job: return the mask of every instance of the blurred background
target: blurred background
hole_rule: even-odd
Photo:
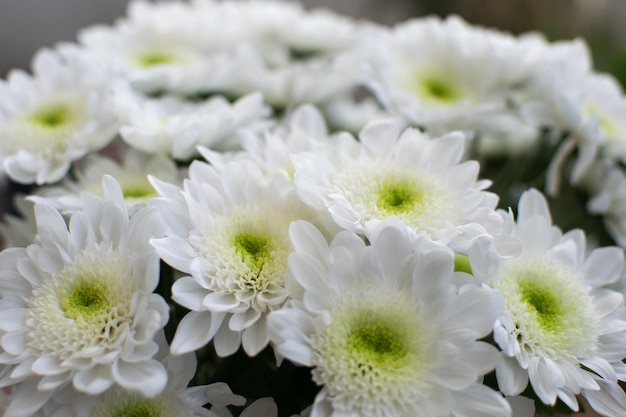
[[[393,24],[413,16],[459,14],[470,22],[509,31],[517,34],[529,31],[541,31],[551,40],[584,37],[591,46],[596,70],[614,73],[622,82],[626,82],[626,24],[626,1],[619,0],[444,0],[302,0],[307,8],[324,7],[358,18],[363,18],[386,24]],[[81,28],[98,23],[109,24],[124,14],[128,0],[0,0],[0,77],[4,79],[11,68],[29,69],[30,59],[38,48],[52,45],[60,41],[74,41],[77,31]]]

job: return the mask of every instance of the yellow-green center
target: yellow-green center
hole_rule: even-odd
[[[423,193],[419,186],[409,179],[385,179],[380,185],[378,189],[378,197],[377,206],[392,214],[406,213],[414,210],[415,206],[422,201]]]
[[[235,234],[232,243],[236,251],[241,257],[242,261],[246,263],[257,275],[262,270],[264,264],[270,260],[272,249],[271,240],[267,235],[244,232],[239,232]]]
[[[350,325],[350,331],[347,336],[346,343],[346,347],[347,351],[352,353],[356,360],[366,365],[379,368],[393,365],[397,361],[404,357],[407,353],[409,349],[404,332],[393,323],[392,318],[378,315],[374,312],[362,312]]]
[[[125,199],[143,199],[149,197],[155,196],[156,192],[149,182],[147,176],[144,175],[138,176],[115,178],[119,181]]]
[[[453,103],[461,100],[463,96],[461,89],[454,82],[449,79],[439,75],[431,75],[419,79],[417,85],[417,89],[420,95],[425,99],[431,101],[443,103]]]
[[[131,404],[120,410],[116,410],[110,417],[158,417],[162,414],[159,409],[156,405],[149,401],[140,401],[135,403]]]
[[[74,319],[83,318],[88,319],[98,314],[107,308],[108,304],[106,288],[101,282],[81,282],[72,287],[68,293],[61,297],[61,305],[67,317]]]
[[[461,272],[465,272],[469,274],[472,274],[471,264],[467,255],[459,254],[455,254],[454,261],[454,271]]]
[[[175,57],[169,54],[163,52],[155,51],[150,52],[146,52],[141,54],[136,57],[137,63],[142,67],[148,68],[153,66],[169,64],[175,61]]]
[[[68,123],[72,117],[72,111],[67,105],[60,103],[56,104],[51,104],[40,107],[31,113],[28,118],[30,122],[44,128],[53,129],[60,127]]]
[[[563,314],[561,306],[561,299],[548,288],[539,284],[535,280],[527,279],[522,279],[518,281],[518,289],[520,296],[522,302],[526,303],[528,309],[536,315],[537,321],[542,328],[547,331],[554,331],[560,328]]]

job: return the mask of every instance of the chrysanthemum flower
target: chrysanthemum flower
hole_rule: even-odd
[[[115,384],[151,397],[157,394],[165,387],[167,375],[163,366],[152,358],[158,348],[153,338],[168,320],[169,309],[162,297],[153,293],[159,278],[159,258],[147,241],[161,229],[154,209],[148,208],[129,218],[119,185],[109,176],[103,180],[104,199],[85,195],[84,209],[74,214],[68,224],[57,210],[45,205],[35,205],[38,234],[34,243],[25,248],[10,248],[0,253],[0,289],[2,294],[0,309],[4,318],[0,324],[0,361],[4,366],[0,381],[1,386],[16,386],[12,401],[6,416],[29,416],[45,403],[55,392],[70,384],[83,393],[98,394]]]
[[[626,411],[626,397],[616,381],[624,379],[626,367],[620,362],[626,355],[626,325],[623,295],[603,287],[618,280],[624,268],[624,255],[620,248],[613,247],[597,248],[587,256],[584,233],[577,229],[564,234],[553,225],[546,200],[538,191],[532,190],[523,194],[520,199],[517,223],[510,217],[511,234],[521,240],[523,247],[521,255],[503,260],[483,248],[469,255],[473,274],[500,292],[505,299],[505,309],[494,326],[494,338],[503,352],[496,370],[499,387],[507,396],[521,393],[529,382],[540,400],[545,404],[554,405],[558,398],[574,411],[579,410],[575,395],[582,394],[596,411],[606,416],[624,415]]]
[[[159,334],[156,338],[159,343],[160,351],[154,358],[159,360],[167,370],[168,377],[166,387],[156,396],[150,397],[116,386],[99,395],[87,395],[76,391],[72,386],[57,395],[44,407],[45,415],[59,416],[90,417],[118,417],[122,416],[143,417],[218,417],[215,413],[211,412],[203,406],[210,404],[214,407],[225,408],[230,405],[242,405],[246,402],[243,397],[233,394],[227,384],[219,382],[207,385],[187,386],[196,373],[197,362],[195,354],[191,353],[179,356],[167,355],[169,349],[165,341],[165,335]]]
[[[317,417],[348,415],[373,416],[425,415],[432,416],[510,416],[510,408],[501,395],[478,382],[482,375],[494,367],[497,353],[493,347],[477,340],[490,332],[493,322],[504,304],[496,291],[471,285],[458,288],[452,284],[454,255],[450,249],[423,236],[414,241],[404,225],[396,220],[385,222],[367,237],[372,246],[367,246],[359,236],[347,231],[340,232],[329,245],[320,232],[308,222],[293,222],[289,233],[296,251],[289,258],[290,271],[297,284],[291,302],[283,309],[270,313],[269,324],[271,339],[279,353],[291,361],[312,368],[312,379],[322,387],[315,400],[311,415]]]
[[[241,345],[249,356],[255,355],[268,344],[266,316],[270,311],[282,307],[288,296],[286,287],[287,257],[292,250],[286,230],[292,220],[311,217],[310,211],[295,195],[290,177],[283,171],[277,171],[266,177],[260,167],[249,160],[231,162],[218,169],[198,160],[192,163],[182,191],[177,187],[157,181],[152,181],[162,197],[152,201],[160,209],[166,229],[166,237],[151,240],[162,259],[188,276],[180,277],[172,286],[172,298],[190,311],[180,322],[171,346],[172,353],[179,354],[199,349],[212,340],[218,356],[232,355]]]
[[[74,179],[66,179],[57,186],[42,187],[28,198],[33,201],[44,203],[52,206],[65,214],[71,213],[81,209],[83,205],[82,193],[86,192],[102,197],[102,175],[112,175],[120,185],[126,203],[132,213],[145,205],[151,198],[156,197],[157,193],[148,180],[148,175],[152,175],[172,183],[182,183],[183,172],[179,170],[173,160],[162,155],[155,155],[147,154],[132,148],[122,149],[119,164],[111,158],[95,154],[90,154],[81,161],[80,167],[73,172]]]
[[[368,69],[363,79],[387,109],[403,114],[413,122],[425,125],[430,129],[438,127],[476,129],[476,122],[487,123],[490,116],[501,113],[512,114],[507,101],[529,76],[537,57],[534,45],[516,39],[510,35],[469,25],[454,15],[444,20],[436,18],[414,19],[398,25],[389,31],[378,29],[362,39]]]
[[[455,241],[459,245],[488,230],[496,232],[501,222],[494,210],[498,200],[497,196],[483,190],[489,185],[489,181],[477,181],[479,165],[476,161],[461,162],[466,138],[460,133],[453,133],[434,140],[414,129],[408,129],[400,133],[397,125],[388,121],[371,122],[360,134],[358,142],[348,135],[340,136],[324,150],[295,154],[292,158],[295,169],[294,180],[298,194],[303,201],[320,211],[328,211],[339,226],[357,233],[363,233],[367,225],[394,216],[398,217],[411,229],[417,233],[424,233],[448,243]]]
[[[57,182],[66,174],[72,162],[82,157],[89,152],[101,149],[113,139],[117,129],[114,111],[97,75],[101,70],[74,48],[64,48],[62,52],[45,50],[36,55],[33,62],[33,77],[21,71],[12,71],[6,81],[0,81],[0,161],[3,171],[16,182],[41,184]]]

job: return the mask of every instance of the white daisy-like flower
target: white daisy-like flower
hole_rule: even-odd
[[[494,210],[498,199],[495,194],[484,191],[490,182],[477,180],[479,167],[476,161],[461,162],[465,147],[465,137],[460,133],[453,133],[434,140],[414,129],[407,129],[401,132],[397,124],[383,119],[369,124],[360,133],[358,142],[348,135],[339,136],[324,152],[306,152],[292,156],[295,172],[294,181],[298,194],[302,200],[319,211],[328,211],[340,227],[362,234],[369,223],[396,216],[417,233],[425,233],[436,239],[461,245],[488,230],[496,233],[502,221]]]
[[[80,168],[75,170],[73,179],[66,179],[60,185],[39,188],[33,195],[29,196],[29,200],[50,205],[67,215],[84,207],[81,193],[86,192],[102,197],[102,175],[109,175],[114,177],[121,187],[125,201],[132,214],[146,204],[151,198],[156,197],[157,193],[148,180],[148,175],[156,176],[165,181],[177,184],[181,183],[185,172],[180,170],[172,159],[162,155],[147,154],[132,148],[122,150],[121,160],[119,164],[111,158],[95,154],[89,155],[81,161]]]
[[[443,126],[450,128],[472,128],[474,120],[507,110],[507,101],[515,90],[531,75],[530,70],[538,55],[533,44],[520,41],[510,35],[469,25],[455,15],[444,20],[436,18],[414,19],[398,25],[390,30],[379,29],[362,38],[367,64],[364,81],[387,108],[399,112],[414,122],[430,127]]]
[[[302,6],[296,3],[287,3],[279,1],[224,2],[224,8],[232,20],[222,24],[231,24],[251,28],[242,44],[248,51],[250,70],[238,74],[241,78],[239,87],[240,94],[252,91],[261,91],[268,102],[277,107],[287,107],[303,103],[319,103],[349,90],[356,85],[357,73],[354,69],[356,64],[350,57],[349,53],[359,35],[358,26],[350,19],[322,9],[316,10],[304,10]]]
[[[481,377],[496,365],[497,351],[492,346],[476,340],[488,334],[504,303],[496,291],[469,284],[458,289],[453,283],[454,254],[450,249],[423,236],[414,241],[404,225],[396,220],[386,222],[366,237],[372,245],[367,247],[362,238],[348,231],[340,232],[329,245],[321,233],[309,223],[303,221],[293,222],[289,233],[296,251],[289,258],[290,271],[298,285],[291,302],[283,309],[270,313],[269,324],[271,339],[279,353],[293,362],[313,368],[312,379],[322,387],[315,400],[311,414],[316,417],[349,415],[374,416],[426,415],[431,416],[510,416],[510,408],[502,396],[479,382]]]
[[[167,374],[163,366],[152,358],[159,348],[153,337],[168,321],[169,309],[162,296],[153,293],[159,280],[159,258],[147,241],[162,229],[155,210],[147,208],[130,218],[119,186],[111,176],[103,180],[103,200],[85,194],[84,209],[72,215],[68,225],[59,212],[46,205],[35,205],[38,234],[34,243],[25,248],[10,248],[1,253],[0,289],[2,294],[0,305],[4,319],[0,324],[0,361],[4,366],[0,381],[2,387],[17,384],[6,416],[29,416],[45,403],[55,392],[70,384],[79,391],[91,394],[101,393],[115,384],[148,396],[157,395],[166,384]]]
[[[99,395],[87,395],[76,391],[72,386],[56,395],[44,408],[46,415],[70,417],[118,417],[122,416],[161,417],[217,417],[217,415],[203,406],[210,404],[213,408],[225,408],[230,405],[245,405],[245,399],[238,395],[233,394],[227,384],[221,382],[198,386],[187,386],[196,373],[197,359],[193,353],[178,356],[164,355],[169,349],[162,334],[157,337],[160,347],[160,351],[156,356],[166,369],[168,376],[167,384],[159,395],[152,397],[147,397],[135,392],[116,386]]]
[[[113,139],[117,126],[109,95],[104,89],[98,76],[101,72],[97,66],[74,48],[63,48],[63,53],[46,49],[36,55],[33,62],[33,77],[21,71],[14,71],[9,74],[7,81],[0,81],[0,163],[4,172],[13,180],[22,183],[46,184],[58,181],[67,173],[72,162],[93,151],[101,149]]]
[[[217,354],[223,356],[232,355],[241,345],[248,355],[254,356],[268,344],[266,317],[270,310],[281,308],[289,296],[286,288],[287,256],[292,250],[287,231],[291,220],[311,217],[310,210],[297,199],[290,177],[283,171],[276,171],[267,177],[260,167],[249,160],[230,162],[220,169],[195,160],[189,168],[189,179],[185,180],[183,189],[155,180],[153,184],[161,196],[152,202],[160,208],[167,237],[151,240],[162,259],[173,267],[187,275],[175,281],[172,288],[172,299],[191,311],[180,322],[171,346],[172,353],[179,354],[199,349],[212,340]]]
[[[96,60],[127,80],[136,88],[146,92],[155,92],[165,90],[181,91],[186,89],[189,78],[195,78],[206,66],[205,52],[201,48],[197,33],[201,25],[200,21],[186,5],[174,3],[155,6],[145,2],[130,2],[128,13],[131,17],[121,20],[113,27],[99,25],[88,28],[79,33],[79,41]]]
[[[564,234],[553,224],[546,200],[537,190],[531,190],[521,195],[517,223],[511,217],[507,219],[511,234],[522,241],[523,249],[519,256],[502,260],[484,247],[469,254],[473,275],[499,291],[505,299],[505,309],[494,325],[494,339],[503,351],[496,370],[499,388],[505,395],[517,395],[525,389],[529,381],[538,398],[545,404],[554,405],[558,398],[574,411],[579,410],[576,395],[582,394],[596,411],[605,416],[617,416],[626,414],[626,397],[616,381],[626,378],[626,368],[621,361],[626,355],[626,321],[623,295],[604,287],[620,279],[624,266],[624,255],[622,249],[615,247],[598,248],[587,255],[583,231],[574,230]]]
[[[239,147],[239,137],[237,133],[239,129],[257,130],[267,124],[266,118],[271,112],[264,103],[263,98],[259,93],[252,93],[239,99],[231,104],[223,96],[214,96],[208,100],[195,102],[172,96],[167,96],[160,98],[150,98],[137,93],[123,85],[116,89],[116,104],[122,126],[119,132],[126,143],[145,152],[169,155],[176,159],[187,160],[197,155],[197,145],[223,150]]]

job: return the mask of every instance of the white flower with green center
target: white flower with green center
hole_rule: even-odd
[[[159,259],[147,241],[161,230],[155,210],[147,208],[129,218],[119,185],[110,176],[103,179],[104,198],[100,199],[85,194],[84,209],[74,213],[67,225],[61,214],[50,206],[38,204],[34,208],[39,232],[34,242],[26,248],[7,249],[1,253],[0,287],[3,295],[0,306],[4,320],[0,325],[0,362],[6,367],[0,381],[3,386],[16,385],[7,416],[30,416],[58,391],[71,384],[78,391],[89,394],[99,394],[115,385],[148,396],[157,395],[166,384],[167,376],[164,367],[152,357],[158,348],[154,338],[168,320],[169,308],[161,296],[153,293],[159,278]]]
[[[80,417],[217,417],[209,411],[203,406],[210,404],[214,407],[225,407],[231,405],[245,405],[245,399],[238,395],[234,395],[226,383],[216,383],[198,386],[188,386],[197,371],[197,361],[194,353],[177,356],[169,355],[165,336],[161,333],[155,338],[159,344],[159,351],[155,358],[166,368],[168,376],[167,384],[158,395],[151,397],[116,386],[99,395],[86,395],[70,387],[56,395],[44,407],[45,415],[73,416]]]
[[[371,31],[363,38],[362,45],[367,71],[364,75],[364,81],[373,91],[386,108],[399,112],[414,122],[439,130],[443,127],[447,130],[454,128],[484,129],[490,117],[500,114],[516,114],[507,101],[514,96],[519,88],[532,74],[531,70],[539,55],[533,43],[521,41],[508,34],[471,26],[457,17],[450,17],[444,20],[437,18],[414,19],[396,26],[390,31],[381,30]]]
[[[500,292],[505,300],[505,309],[494,326],[494,338],[503,352],[495,372],[500,388],[505,395],[519,395],[529,382],[540,400],[546,404],[554,405],[558,398],[575,411],[579,410],[576,395],[583,394],[596,411],[607,416],[623,415],[626,411],[626,395],[616,393],[619,387],[616,381],[624,379],[624,367],[621,362],[626,353],[626,325],[623,295],[604,287],[620,279],[624,266],[624,256],[622,250],[616,247],[597,248],[586,256],[585,235],[578,229],[565,234],[553,225],[546,200],[537,190],[530,190],[520,197],[518,218],[516,224],[511,217],[507,222],[511,227],[510,234],[522,242],[523,248],[519,256],[501,260],[484,245],[470,254],[471,269],[474,275]]]
[[[286,282],[288,273],[287,258],[292,249],[288,236],[288,227],[292,220],[312,217],[310,210],[297,199],[290,177],[282,170],[266,176],[261,167],[248,160],[230,162],[218,168],[196,160],[190,167],[189,180],[185,181],[183,190],[157,180],[153,181],[161,197],[152,201],[159,208],[166,228],[166,238],[151,240],[162,259],[188,276],[180,277],[172,287],[173,299],[191,311],[179,323],[171,348],[175,354],[188,352],[201,348],[213,339],[217,355],[224,356],[232,354],[241,346],[250,357],[255,355],[268,344],[266,317],[270,311],[281,308],[288,296]]]
[[[292,158],[295,169],[294,181],[300,198],[319,211],[328,211],[339,227],[362,234],[367,226],[391,217],[398,217],[415,233],[425,233],[434,238],[449,243],[453,241],[460,247],[477,235],[487,230],[496,234],[502,222],[494,210],[497,203],[497,196],[484,190],[490,183],[477,180],[478,166],[476,161],[461,162],[466,139],[461,133],[453,133],[434,140],[412,128],[401,132],[396,124],[388,121],[377,121],[369,124],[360,133],[358,142],[347,135],[338,137],[324,148],[296,154]]]
[[[42,51],[33,59],[33,77],[19,71],[12,71],[6,81],[0,81],[0,163],[4,172],[17,182],[42,184],[56,182],[65,175],[73,161],[77,160],[89,152],[101,149],[113,139],[117,126],[112,107],[97,74],[101,72],[75,49],[67,48],[62,51]]]
[[[429,415],[446,416],[464,416],[471,415],[494,416],[510,415],[510,408],[502,396],[476,381],[495,366],[498,352],[491,346],[476,340],[488,334],[504,303],[496,291],[467,284],[458,290],[453,283],[454,254],[450,249],[423,236],[413,240],[408,230],[399,220],[393,218],[367,234],[369,246],[353,232],[341,231],[330,244],[314,226],[304,221],[293,222],[289,232],[296,251],[289,257],[289,266],[297,285],[293,286],[293,298],[286,307],[269,314],[270,337],[279,353],[295,363],[311,367],[313,380],[322,387],[315,400],[311,415],[320,417],[340,415],[379,416]]]
[[[176,165],[172,159],[162,155],[151,155],[122,145],[120,152],[122,161],[118,163],[110,158],[95,154],[89,155],[83,160],[79,169],[74,170],[72,179],[67,179],[57,186],[42,187],[36,190],[34,195],[29,196],[29,200],[42,203],[48,204],[67,214],[81,209],[83,205],[81,193],[86,192],[102,197],[102,175],[112,175],[121,187],[124,199],[132,214],[143,206],[158,194],[149,182],[148,175],[152,175],[172,183],[182,183],[183,173]]]

